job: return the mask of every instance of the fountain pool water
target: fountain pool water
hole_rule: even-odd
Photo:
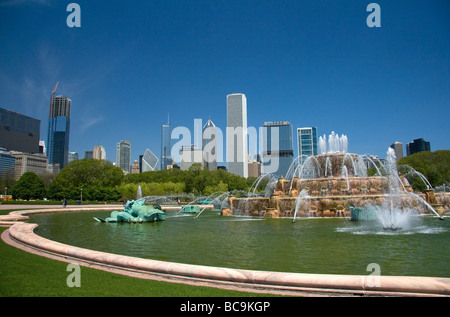
[[[299,219],[294,223],[288,218],[274,219],[238,216],[222,217],[216,211],[206,210],[195,222],[192,215],[179,215],[176,210],[167,210],[166,221],[137,224],[119,223],[104,224],[92,221],[92,214],[107,217],[108,211],[35,214],[30,216],[30,221],[38,224],[37,234],[56,241],[94,250],[165,261],[223,267],[270,271],[333,274],[354,274],[367,275],[367,266],[371,263],[379,263],[382,275],[401,275],[450,277],[450,246],[447,242],[450,238],[450,221],[437,221],[429,216],[416,217],[418,223],[398,231],[385,231],[376,229],[373,225],[365,222],[357,223],[344,218],[329,218]]]

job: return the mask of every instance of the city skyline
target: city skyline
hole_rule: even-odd
[[[332,3],[318,1],[268,2],[256,4],[250,1],[214,1],[127,4],[118,0],[108,4],[80,1],[82,23],[80,29],[66,26],[67,4],[49,0],[44,2],[26,1],[1,3],[0,107],[12,110],[42,121],[40,139],[46,140],[46,125],[48,118],[48,101],[55,83],[60,82],[56,94],[66,96],[72,100],[69,151],[81,154],[99,144],[104,144],[108,160],[114,161],[116,142],[125,139],[132,143],[131,163],[149,147],[153,151],[160,149],[161,127],[170,112],[172,127],[185,126],[192,130],[194,119],[201,118],[205,123],[209,116],[222,131],[226,126],[226,94],[243,92],[248,100],[248,126],[260,127],[263,122],[289,120],[294,128],[317,126],[319,136],[333,132],[348,134],[350,152],[362,154],[368,153],[384,157],[389,145],[396,141],[406,144],[421,137],[430,142],[433,150],[450,149],[450,140],[444,131],[449,117],[450,83],[448,51],[450,23],[446,17],[450,4],[444,1],[427,2],[421,1],[380,1],[382,25],[379,29],[366,26],[367,2]]]

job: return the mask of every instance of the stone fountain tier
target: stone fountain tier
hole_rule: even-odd
[[[274,218],[283,217],[293,217],[298,203],[297,217],[350,217],[350,206],[363,208],[368,205],[380,206],[384,204],[394,195],[401,208],[412,208],[424,214],[430,213],[429,209],[417,199],[412,199],[408,193],[413,191],[407,182],[401,177],[405,190],[393,194],[389,193],[389,176],[365,176],[367,177],[329,178],[299,179],[295,178],[291,181],[284,178],[279,179],[270,198],[266,197],[259,197],[237,198],[231,195],[228,199],[229,208],[223,208],[222,215],[231,215],[254,216]],[[430,204],[441,215],[450,209],[450,193],[435,193],[431,191],[425,191],[424,193],[414,194]],[[309,193],[304,197],[297,197],[303,192]]]
[[[297,167],[291,169],[286,175],[292,175],[291,179],[279,178],[277,182],[270,185],[271,197],[259,197],[237,198],[231,195],[228,199],[228,207],[222,210],[222,215],[236,215],[268,217],[332,217],[350,217],[350,206],[363,208],[369,205],[376,206],[387,205],[395,200],[395,206],[403,210],[414,209],[421,213],[433,213],[441,215],[450,209],[450,195],[438,194],[431,190],[427,190],[423,193],[415,193],[406,178],[399,174],[395,166],[395,157],[389,148],[387,163],[379,167],[379,175],[383,171],[386,176],[368,176],[363,159],[371,159],[367,156],[362,156],[350,153],[328,153],[309,157]]]
[[[304,203],[301,203],[297,213],[297,217],[350,217],[350,206],[359,207],[364,207],[368,205],[381,205],[388,201],[389,197],[383,194],[373,195],[311,196],[304,198]],[[222,212],[224,216],[232,215],[253,216],[257,216],[269,218],[288,217],[293,217],[295,210],[297,201],[296,197],[272,195],[270,198],[262,197],[238,198],[231,196],[229,199],[229,208],[224,208]],[[397,198],[405,208],[414,208],[424,214],[429,213],[429,210],[417,200],[413,200],[406,194],[399,194]],[[425,198],[423,194],[421,198]]]

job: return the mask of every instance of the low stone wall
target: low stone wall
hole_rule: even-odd
[[[234,285],[245,290],[263,290],[267,292],[302,292],[341,295],[349,294],[387,296],[450,296],[450,278],[391,276],[375,276],[312,274],[276,272],[245,270],[168,262],[138,258],[96,251],[63,244],[39,236],[34,233],[37,224],[19,222],[14,223],[1,237],[5,240],[4,234],[14,242],[42,253],[51,255],[65,261],[73,260],[102,267],[112,267],[123,271],[165,276],[178,282],[188,282],[209,283],[217,288],[226,285]],[[82,211],[86,208],[54,209],[19,211],[19,215],[40,212]],[[11,216],[15,217],[18,212],[14,212]],[[24,218],[13,218],[16,220]]]

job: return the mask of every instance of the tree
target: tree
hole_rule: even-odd
[[[14,199],[23,199],[27,200],[34,199],[40,199],[44,198],[46,193],[45,186],[43,180],[38,177],[34,172],[25,172],[21,177],[15,184],[12,189],[11,193]]]
[[[412,186],[416,191],[420,191],[426,189],[426,184],[417,173],[413,172],[416,171],[422,174],[430,183],[434,187],[450,182],[450,150],[440,150],[434,152],[426,151],[420,152],[404,157],[398,161],[399,169],[400,172],[406,175]],[[412,167],[414,170],[413,170],[403,165]]]
[[[73,161],[66,165],[52,182],[48,189],[48,196],[52,199],[60,199],[64,198],[76,200],[80,198],[81,189],[83,189],[83,198],[89,200],[107,200],[112,197],[118,199],[120,195],[115,188],[120,185],[123,179],[123,171],[118,167],[114,167],[107,162],[102,160],[92,160],[84,159]]]

